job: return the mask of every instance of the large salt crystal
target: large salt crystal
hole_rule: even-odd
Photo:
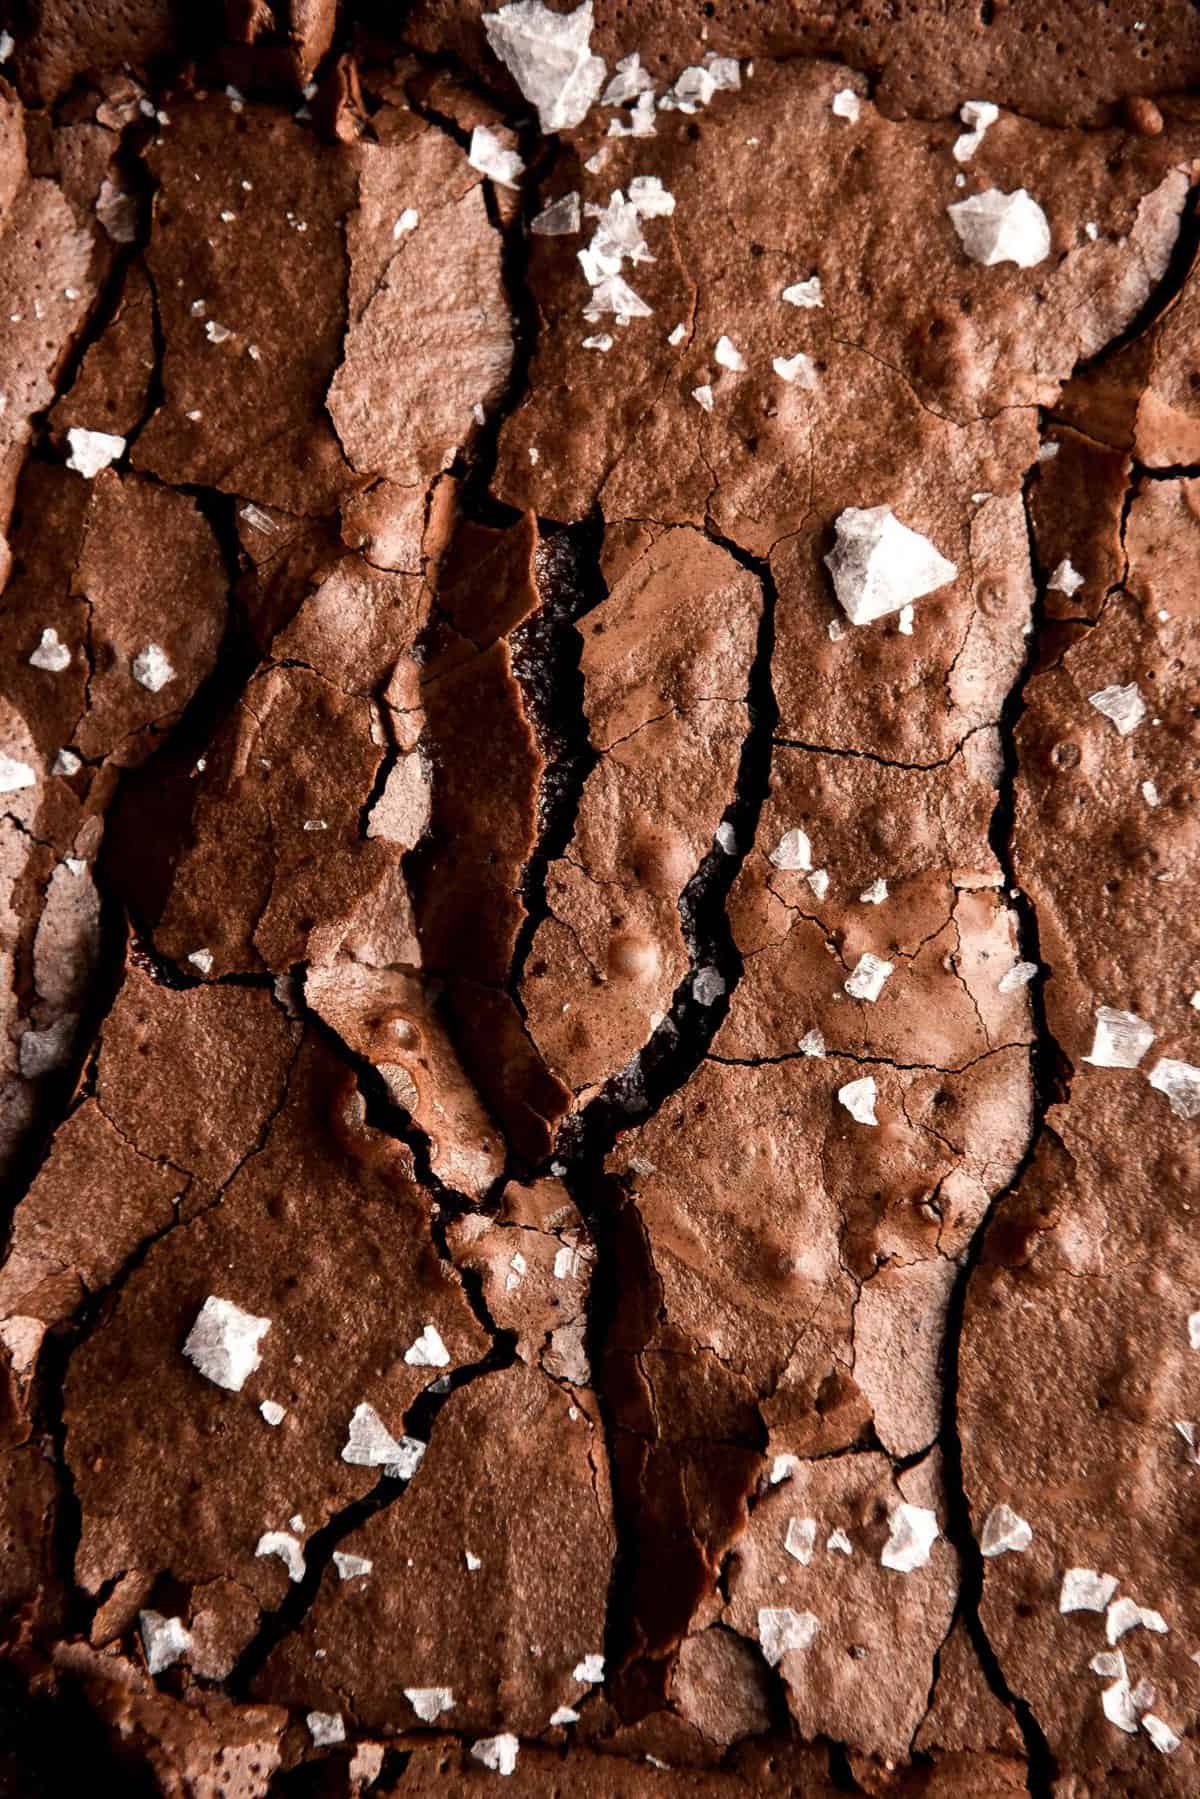
[[[1161,1058],[1147,1077],[1151,1086],[1166,1095],[1172,1112],[1177,1117],[1188,1121],[1200,1114],[1200,1068],[1175,1059]]]
[[[1135,682],[1124,685],[1110,685],[1090,695],[1088,703],[1110,720],[1120,735],[1129,735],[1144,719],[1147,709]]]
[[[1138,1066],[1155,1037],[1154,1028],[1136,1014],[1101,1005],[1097,1009],[1093,1045],[1090,1053],[1082,1060],[1096,1066],[1116,1068],[1134,1068]]]
[[[530,229],[533,234],[551,236],[575,234],[581,229],[582,215],[581,197],[577,190],[563,196],[543,209],[531,222]]]
[[[1157,1634],[1167,1634],[1168,1627],[1161,1613],[1151,1608],[1144,1608],[1128,1596],[1114,1600],[1106,1609],[1106,1637],[1109,1644],[1113,1645],[1134,1628],[1142,1628]]]
[[[1076,1567],[1065,1570],[1060,1590],[1059,1611],[1064,1614],[1080,1610],[1104,1612],[1119,1584],[1117,1577],[1089,1569]]]
[[[653,90],[653,80],[648,71],[641,66],[639,54],[635,52],[617,60],[614,72],[601,97],[601,104],[605,106],[620,106],[635,100],[641,93]]]
[[[525,98],[536,107],[542,131],[548,133],[579,125],[600,93],[607,72],[603,60],[591,54],[590,41],[593,25],[593,5],[589,0],[570,13],[555,12],[538,0],[517,0],[484,17],[483,21],[491,49],[509,70]]]
[[[72,427],[67,434],[70,451],[66,464],[67,468],[79,473],[90,480],[123,454],[126,447],[126,439],[122,436]]]
[[[1010,260],[1023,268],[1036,266],[1049,254],[1051,245],[1049,225],[1041,207],[1024,188],[1008,194],[993,188],[950,205],[947,210],[965,252],[970,259],[990,267]]]
[[[157,643],[150,642],[135,654],[131,663],[131,672],[135,681],[149,692],[156,694],[174,679],[175,670],[165,653]]]
[[[394,1478],[409,1479],[415,1472],[425,1452],[426,1444],[406,1436],[398,1440],[393,1437],[373,1407],[364,1402],[356,1408],[350,1422],[347,1442],[342,1451],[342,1460],[354,1466],[383,1467],[386,1474]]]
[[[930,1509],[901,1502],[890,1515],[890,1535],[880,1555],[881,1564],[887,1568],[904,1573],[912,1572],[928,1564],[933,1543],[940,1533],[935,1513]]]
[[[306,1714],[306,1724],[314,1747],[331,1747],[345,1742],[346,1738],[345,1724],[342,1715],[313,1711]]]
[[[803,309],[814,309],[823,307],[822,287],[819,276],[814,276],[786,287],[782,291],[781,298],[786,302]]]
[[[29,665],[45,672],[62,672],[71,664],[71,650],[60,641],[57,631],[51,627],[46,627],[42,632],[38,643],[28,658]]]
[[[587,1653],[573,1669],[573,1679],[581,1683],[596,1684],[603,1682],[605,1675],[605,1656],[599,1653]]]
[[[893,971],[894,965],[866,951],[859,959],[854,969],[844,983],[844,990],[850,997],[872,1003],[876,1002],[885,983]]]
[[[33,767],[4,753],[0,753],[0,794],[9,794],[33,787],[36,783],[37,777]]]
[[[797,1612],[789,1607],[775,1608],[760,1608],[757,1615],[759,1639],[764,1658],[771,1667],[777,1666],[786,1652],[810,1648],[820,1628],[819,1621],[811,1612]]]
[[[153,1677],[178,1662],[192,1648],[192,1637],[179,1617],[167,1617],[155,1611],[149,1610],[139,1613],[139,1629],[146,1657],[147,1670]]]
[[[256,1557],[276,1556],[283,1561],[291,1581],[296,1584],[303,1580],[306,1570],[306,1564],[301,1545],[295,1537],[287,1532],[275,1531],[262,1534],[256,1546],[255,1553]]]
[[[774,867],[787,871],[809,871],[812,866],[810,839],[802,829],[794,828],[784,833],[776,847],[769,854],[768,859]]]
[[[980,1548],[982,1556],[990,1558],[1009,1552],[1023,1552],[1029,1547],[1033,1536],[1031,1525],[1006,1504],[1002,1503],[991,1509],[984,1522],[980,1537]]]
[[[838,1091],[837,1098],[855,1121],[865,1125],[875,1126],[878,1122],[875,1112],[876,1084],[873,1077],[867,1076],[843,1085]]]
[[[449,1363],[450,1356],[439,1333],[432,1324],[427,1324],[405,1354],[404,1360],[408,1365],[446,1367]]]
[[[515,1771],[519,1750],[519,1739],[511,1733],[502,1733],[492,1737],[476,1740],[470,1750],[470,1756],[490,1771],[508,1777]]]
[[[784,1546],[786,1553],[802,1565],[807,1566],[811,1562],[816,1540],[817,1524],[815,1518],[809,1517],[800,1518],[789,1517],[784,1540]]]
[[[364,1577],[372,1571],[373,1565],[372,1560],[349,1552],[334,1551],[333,1562],[340,1581],[347,1581]]]
[[[837,542],[824,560],[830,571],[837,599],[853,624],[862,625],[891,613],[956,579],[957,566],[942,556],[928,539],[902,524],[888,506],[866,508],[849,507],[841,513],[835,524]]]
[[[453,1707],[453,1690],[445,1687],[417,1688],[404,1688],[405,1695],[418,1717],[425,1723],[432,1723],[440,1715]]]
[[[1141,1718],[1141,1724],[1157,1750],[1165,1754],[1172,1754],[1180,1747],[1181,1739],[1164,1721],[1151,1712],[1146,1712]]]
[[[226,1299],[211,1295],[205,1301],[183,1346],[183,1353],[205,1378],[229,1391],[240,1391],[248,1377],[260,1364],[259,1343],[271,1327],[271,1320],[250,1314]]]

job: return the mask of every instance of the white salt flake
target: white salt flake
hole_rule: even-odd
[[[1060,447],[1059,443],[1055,441],[1050,441],[1041,444],[1037,452],[1037,460],[1039,464],[1044,464],[1053,460],[1058,456]]]
[[[572,1678],[576,1681],[591,1684],[597,1684],[603,1682],[605,1675],[605,1658],[603,1654],[591,1653],[584,1656],[573,1670]]]
[[[417,229],[420,221],[419,211],[415,208],[409,207],[403,210],[396,220],[393,226],[393,239],[397,240]]]
[[[258,1404],[260,1413],[269,1426],[276,1427],[280,1426],[286,1416],[286,1408],[275,1401],[270,1399],[265,1399]]]
[[[215,345],[219,345],[227,341],[231,335],[230,329],[224,325],[214,320],[208,320],[205,325],[205,334],[209,342]]]
[[[502,1733],[492,1737],[477,1740],[470,1749],[470,1756],[490,1771],[509,1777],[515,1770],[519,1751],[519,1739],[511,1733]]]
[[[863,952],[854,969],[843,984],[844,990],[850,997],[872,1003],[876,1002],[885,984],[894,969],[894,965],[879,958],[869,952]]]
[[[830,107],[835,115],[852,123],[857,122],[861,111],[861,98],[852,88],[840,89],[833,97]]]
[[[469,1550],[464,1550],[464,1558],[467,1569],[472,1572],[480,1570],[482,1566],[481,1558],[475,1555]]]
[[[1200,1068],[1177,1059],[1161,1058],[1148,1075],[1150,1086],[1166,1094],[1172,1113],[1177,1117],[1188,1121],[1200,1114]]]
[[[1057,1609],[1064,1614],[1080,1610],[1104,1612],[1119,1584],[1118,1577],[1084,1568],[1070,1568],[1064,1572]]]
[[[799,1459],[791,1454],[783,1453],[776,1456],[773,1460],[769,1476],[770,1485],[775,1486],[790,1478],[800,1465]]]
[[[686,326],[681,322],[667,335],[667,342],[672,347],[677,347],[684,339],[687,334]]]
[[[878,878],[858,895],[860,903],[876,905],[882,904],[888,897],[888,888],[886,880]]]
[[[415,1472],[425,1452],[426,1444],[406,1436],[396,1441],[374,1409],[364,1401],[356,1408],[350,1422],[347,1442],[342,1451],[342,1459],[351,1465],[383,1467],[386,1474],[394,1478],[409,1479]]]
[[[180,1617],[169,1618],[151,1609],[139,1613],[139,1627],[149,1675],[154,1676],[178,1662],[192,1647],[192,1637]]]
[[[135,681],[151,693],[158,693],[175,678],[175,671],[166,654],[158,644],[150,642],[134,655],[131,665],[131,672]]]
[[[65,1066],[69,1059],[78,1019],[76,1014],[68,1013],[43,1030],[26,1029],[20,1038],[18,1048],[18,1064],[21,1075],[28,1079],[35,1079]]]
[[[480,125],[474,128],[469,145],[468,160],[471,166],[498,185],[516,188],[525,166],[518,152],[505,148],[495,133],[486,126]]]
[[[648,71],[641,67],[639,54],[635,52],[617,60],[614,73],[601,95],[600,104],[610,107],[628,104],[644,92],[652,91],[654,83]]]
[[[828,870],[821,868],[811,871],[807,876],[807,883],[818,901],[823,900],[828,892],[829,882]]]
[[[0,63],[7,62],[15,47],[15,41],[12,35],[6,30],[0,30]]]
[[[1172,1754],[1180,1747],[1181,1739],[1163,1720],[1150,1711],[1142,1715],[1140,1722],[1156,1749],[1165,1754]]]
[[[568,1706],[559,1706],[548,1720],[551,1727],[571,1725],[578,1722],[580,1714]]]
[[[1003,974],[997,984],[997,991],[1006,994],[1019,989],[1030,983],[1038,974],[1038,964],[1025,961],[1019,961]]]
[[[861,1124],[875,1126],[878,1122],[874,1109],[877,1095],[876,1083],[873,1077],[867,1076],[848,1083],[838,1089],[838,1100],[854,1119]]]
[[[1120,735],[1125,736],[1134,731],[1146,716],[1146,707],[1135,682],[1124,685],[1111,685],[1089,695],[1089,703],[1112,722]]]
[[[784,302],[803,309],[814,309],[823,307],[823,298],[820,277],[815,275],[806,280],[789,285],[782,290],[781,298]]]
[[[789,1607],[776,1608],[759,1608],[757,1616],[759,1639],[764,1657],[770,1667],[778,1666],[785,1653],[809,1648],[820,1630],[819,1620],[810,1611],[798,1612]]]
[[[960,108],[960,119],[968,130],[957,138],[953,146],[953,156],[959,163],[969,161],[978,147],[987,131],[999,116],[998,106],[986,101],[965,101]]]
[[[342,1715],[313,1711],[306,1714],[306,1724],[312,1741],[315,1747],[328,1747],[342,1744],[346,1739],[345,1725]]]
[[[1097,1009],[1093,1044],[1090,1054],[1083,1057],[1084,1061],[1096,1066],[1116,1068],[1137,1068],[1156,1035],[1154,1028],[1136,1014],[1101,1005]]]
[[[1141,783],[1141,794],[1146,804],[1152,808],[1157,807],[1161,803],[1156,785],[1153,781],[1147,780]]]
[[[596,322],[604,315],[611,314],[622,324],[632,319],[652,316],[652,309],[621,276],[616,274],[603,277],[593,285],[588,304],[582,316],[590,322]]]
[[[615,343],[610,333],[601,333],[585,337],[581,341],[581,348],[602,352],[609,352]]]
[[[452,1689],[446,1687],[414,1688],[403,1689],[414,1711],[423,1722],[432,1723],[438,1716],[452,1708],[454,1701]]]
[[[713,409],[713,392],[710,384],[701,384],[691,390],[691,396],[701,407],[705,411],[711,413]]]
[[[850,1556],[853,1552],[851,1541],[845,1531],[840,1528],[836,1528],[830,1534],[826,1541],[826,1549],[830,1554],[835,1552]]]
[[[880,1555],[881,1566],[907,1574],[928,1564],[933,1543],[940,1533],[935,1513],[930,1509],[901,1502],[890,1515],[890,1535]]]
[[[827,634],[831,642],[838,642],[846,636],[846,626],[836,617],[829,620],[827,627]]]
[[[66,432],[70,451],[66,463],[67,468],[79,473],[85,478],[91,479],[123,454],[126,447],[126,439],[122,436],[72,427]]]
[[[4,753],[0,753],[0,794],[9,794],[36,786],[37,775],[32,767]]]
[[[188,954],[186,960],[202,974],[207,974],[211,972],[213,965],[213,956],[210,950],[202,948]]]
[[[271,1320],[250,1314],[226,1299],[211,1295],[203,1303],[181,1351],[205,1378],[228,1391],[240,1391],[249,1375],[260,1365],[259,1343],[271,1327]]]
[[[310,819],[304,821],[302,827],[304,832],[309,833],[325,831],[328,827],[327,821],[322,819]]]
[[[789,384],[795,384],[808,391],[815,391],[818,385],[815,367],[810,357],[801,352],[790,358],[774,357],[772,363],[773,370],[778,377]]]
[[[718,970],[712,967],[704,967],[698,971],[693,980],[693,994],[699,1005],[710,1006],[726,993],[726,982]]]
[[[1200,1454],[1197,1450],[1197,1427],[1194,1422],[1177,1420],[1174,1424],[1174,1428],[1184,1441],[1187,1449],[1187,1460],[1193,1465],[1200,1466]]]
[[[1131,1598],[1126,1596],[1112,1601],[1106,1609],[1106,1639],[1112,1646],[1134,1628],[1143,1628],[1157,1634],[1167,1634],[1168,1627],[1161,1613],[1150,1608],[1142,1608]]]
[[[28,658],[29,664],[42,671],[56,673],[64,671],[70,664],[72,658],[70,649],[60,641],[57,631],[51,627],[46,627],[42,631],[38,644]]]
[[[1106,1719],[1127,1734],[1135,1734],[1138,1727],[1138,1713],[1133,1701],[1128,1679],[1123,1677],[1104,1690],[1101,1696],[1101,1703]]]
[[[1057,566],[1049,578],[1047,585],[1050,590],[1060,591],[1072,598],[1078,590],[1085,585],[1086,577],[1075,569],[1069,558],[1064,558]]]
[[[1088,1665],[1090,1671],[1109,1679],[1122,1679],[1127,1677],[1127,1669],[1123,1653],[1119,1651],[1103,1651],[1097,1653],[1091,1660]]]
[[[572,191],[546,207],[531,221],[530,229],[533,234],[549,236],[567,235],[579,233],[582,223],[581,197],[578,191]]]
[[[370,1559],[347,1552],[334,1551],[333,1560],[335,1568],[341,1581],[347,1581],[364,1577],[372,1571],[373,1563]]]
[[[450,1363],[450,1356],[439,1333],[432,1324],[426,1324],[421,1333],[405,1353],[404,1360],[408,1365],[444,1367]]]
[[[789,1517],[784,1540],[784,1546],[786,1553],[802,1565],[807,1566],[811,1562],[816,1540],[817,1526],[815,1518],[809,1517],[801,1518]]]
[[[79,772],[82,767],[82,761],[73,751],[63,748],[58,751],[50,773],[59,776],[73,776]]]
[[[295,1584],[304,1578],[306,1566],[301,1546],[294,1536],[285,1532],[275,1531],[266,1533],[260,1537],[255,1550],[256,1557],[276,1556],[284,1562],[290,1579]]]
[[[947,210],[966,255],[985,267],[1010,261],[1022,268],[1034,267],[1049,255],[1051,243],[1048,221],[1040,205],[1022,188],[1008,194],[996,189],[990,189],[950,205]]]
[[[527,1271],[527,1260],[519,1251],[513,1254],[509,1264],[509,1270],[506,1277],[506,1291],[511,1292],[516,1290],[520,1285]]]
[[[778,869],[790,871],[809,871],[812,866],[811,840],[802,829],[794,828],[784,833],[774,850],[769,853],[768,860]]]
[[[915,619],[914,609],[911,603],[901,607],[898,617],[898,630],[901,634],[911,636],[913,632]]]
[[[984,1522],[980,1536],[980,1548],[982,1556],[990,1558],[1009,1552],[1022,1553],[1029,1547],[1033,1537],[1032,1527],[1007,1504],[1002,1503],[992,1508]]]
[[[603,60],[591,54],[590,41],[593,25],[593,5],[589,0],[570,13],[554,12],[539,0],[518,0],[483,18],[490,48],[509,70],[525,98],[537,108],[542,133],[549,133],[579,125],[599,95],[607,72]]]
[[[823,1058],[825,1054],[825,1041],[821,1032],[814,1028],[807,1032],[798,1042],[797,1046],[803,1055],[810,1058]]]
[[[714,351],[714,357],[719,366],[737,372],[744,371],[746,367],[745,360],[727,335],[722,335],[717,341]]]
[[[665,188],[660,177],[651,175],[640,175],[631,179],[628,185],[629,203],[641,218],[668,217],[674,214],[676,207],[676,197]]]
[[[836,545],[823,559],[830,571],[837,599],[853,625],[862,625],[890,613],[956,579],[957,565],[942,557],[930,540],[902,524],[887,505],[869,508],[847,507],[835,521]]]
[[[1085,234],[1090,241],[1094,242],[1098,240],[1099,234],[1099,225],[1094,221],[1086,221],[1084,228]]]
[[[714,838],[717,845],[725,855],[733,856],[738,853],[738,845],[733,826],[727,821],[722,821],[717,827]]]
[[[611,120],[608,129],[608,137],[621,137],[644,138],[656,136],[655,119],[655,99],[652,91],[646,91],[639,95],[632,108],[628,125],[618,118]]]

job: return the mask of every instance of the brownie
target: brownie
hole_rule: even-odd
[[[93,1786],[176,1799],[471,1795],[936,1799],[1186,1799],[1197,1789],[1200,1265],[1200,945],[1192,893],[1200,859],[1200,275],[1200,14],[1184,0],[731,6],[231,0],[217,8],[27,0],[0,23],[0,1004],[0,1796],[66,1798]]]

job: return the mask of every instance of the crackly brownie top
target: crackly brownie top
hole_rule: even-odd
[[[1200,291],[1195,276],[1200,18],[1190,3],[713,5],[233,3],[28,0],[0,30],[0,1156],[4,1179],[0,1790],[66,1796],[96,1777],[174,1799],[482,1793],[619,1796],[1191,1795],[1197,1788],[1200,1265],[1200,938],[1194,918],[1200,709]]]

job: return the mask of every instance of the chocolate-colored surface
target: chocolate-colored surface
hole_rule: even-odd
[[[363,1794],[706,1795],[1183,1799],[1197,1788],[1195,1504],[1200,963],[1195,915],[1200,499],[1195,183],[1200,166],[1200,26],[1188,4],[736,5],[517,8],[243,0],[208,9],[28,0],[0,35],[0,1144],[6,1202],[0,1296],[0,1793],[51,1799],[100,1788],[174,1799],[362,1799]],[[578,63],[570,92],[545,75],[556,31]],[[1069,1608],[1089,1569],[1106,1591],[1096,1610]]]

